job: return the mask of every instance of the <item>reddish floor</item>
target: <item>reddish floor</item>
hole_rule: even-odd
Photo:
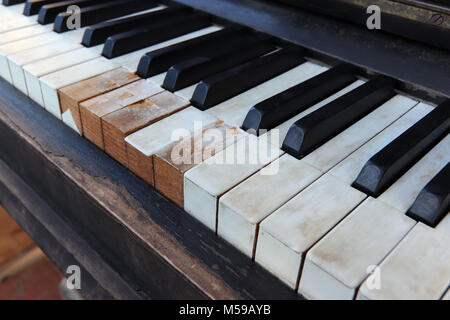
[[[0,300],[61,300],[62,298],[59,291],[58,286],[62,278],[62,276],[50,260],[44,259],[27,268],[27,269],[17,275],[0,284]]]
[[[59,300],[62,298],[59,291],[59,283],[63,277],[52,263],[36,246],[33,242],[0,205],[0,300]]]

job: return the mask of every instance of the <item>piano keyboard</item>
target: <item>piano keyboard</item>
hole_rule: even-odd
[[[256,262],[304,296],[311,299],[448,299],[450,280],[449,149],[450,101],[434,106],[397,92],[397,81],[382,75],[366,78],[358,74],[357,68],[346,64],[328,65],[308,59],[301,48],[260,33],[222,21],[182,6],[164,6],[152,1],[128,0],[112,1],[4,0],[0,10],[0,76],[116,160]],[[81,29],[69,30],[67,7],[73,3],[81,8]],[[252,163],[220,163],[226,157],[258,160]],[[173,139],[174,132],[181,129],[186,133],[182,144]],[[178,151],[196,146],[185,161]],[[267,155],[259,158],[260,150],[250,148],[256,143]],[[210,143],[213,133],[223,133]],[[231,132],[231,139],[224,139],[225,133]],[[198,131],[199,120],[203,127]]]

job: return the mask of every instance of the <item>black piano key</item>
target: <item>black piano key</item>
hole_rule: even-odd
[[[61,2],[61,0],[28,0],[25,5],[23,14],[27,16],[30,16],[38,14],[42,6],[58,2]]]
[[[3,5],[8,6],[14,5],[22,3],[23,3],[27,0],[3,0]]]
[[[302,57],[300,49],[292,48],[285,49],[269,54],[210,77],[200,82],[197,86],[191,100],[192,104],[201,110],[206,110],[211,107],[270,79],[296,66],[305,61]]]
[[[437,107],[418,122],[398,137],[367,161],[353,184],[353,186],[371,196],[376,197],[378,196],[403,174],[428,151],[448,133],[450,128],[450,100],[448,100]]]
[[[172,91],[180,90],[190,85],[192,85],[209,76],[235,66],[256,58],[262,55],[270,52],[276,50],[276,46],[269,42],[267,40],[262,40],[261,43],[255,42],[248,42],[246,46],[238,47],[231,53],[210,58],[206,56],[199,56],[172,66],[168,71],[164,81],[163,88]]]
[[[112,58],[149,46],[195,31],[210,26],[210,22],[208,16],[201,14],[192,14],[176,21],[162,22],[155,25],[140,28],[127,32],[111,36],[106,40],[102,54],[108,58]]]
[[[446,216],[450,209],[450,162],[423,188],[423,189],[419,194],[411,207],[410,207],[406,215],[416,220],[424,223],[431,227],[434,227]]]
[[[283,143],[282,149],[295,157],[299,159],[311,152],[324,143],[335,136],[385,102],[394,95],[394,89],[396,81],[384,76],[378,76],[357,88],[322,107],[297,121],[290,127]]]
[[[99,4],[83,8],[80,9],[81,23],[81,27],[84,27],[108,20],[124,16],[155,7],[158,5],[155,1],[149,0],[141,1],[143,0],[117,0],[111,2]],[[67,12],[63,12],[58,14],[54,22],[54,31],[59,33],[68,31],[70,30],[67,23],[72,14]]]
[[[313,105],[323,100],[356,80],[355,72],[355,68],[346,64],[342,64],[331,69],[303,82],[284,91],[257,104],[250,109],[241,127],[245,130],[254,130],[257,135],[260,129],[270,130]]]
[[[125,32],[130,30],[157,23],[170,19],[178,18],[180,13],[187,12],[188,8],[179,6],[175,6],[169,8],[152,12],[137,15],[112,21],[105,22],[88,27],[85,32],[83,37],[82,44],[87,47],[90,47],[104,43],[109,36]]]
[[[43,5],[39,11],[38,19],[37,21],[41,24],[48,24],[53,23],[56,17],[59,13],[67,11],[67,8],[71,5],[76,5],[81,8],[97,4],[106,2],[110,2],[112,0],[71,0],[69,1],[61,1],[56,3]]]
[[[200,55],[208,56],[217,52],[227,52],[238,42],[242,41],[241,35],[244,33],[242,28],[227,28],[169,46],[145,54],[140,60],[138,67],[137,74],[144,79],[158,74],[168,70],[172,65]]]

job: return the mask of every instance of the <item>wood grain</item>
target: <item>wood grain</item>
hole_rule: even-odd
[[[80,111],[83,130],[83,135],[89,140],[103,150],[104,150],[102,123],[101,118],[113,112],[138,102],[158,93],[164,90],[161,87],[146,80],[140,80],[88,100],[80,104]]]
[[[188,106],[190,102],[167,91],[164,91],[144,100],[111,113],[102,118],[102,124],[105,152],[124,165],[127,166],[127,155],[126,144],[124,140],[126,136],[140,129],[172,114]]]
[[[4,264],[34,245],[33,241],[27,235],[8,214],[3,207],[0,206],[0,266]]]
[[[202,132],[192,136],[191,138],[181,142],[174,142],[156,153],[153,158],[155,188],[180,207],[184,208],[183,183],[183,178],[185,173],[192,168],[225,148],[244,136],[246,133],[240,129],[227,125],[222,121],[219,121],[206,127]],[[221,135],[216,139],[208,136],[212,134],[212,129],[218,130],[217,133]],[[234,139],[226,139],[226,133],[228,129]],[[190,152],[184,160],[184,155],[182,150]]]
[[[129,144],[126,144],[127,153],[128,167],[134,174],[142,179],[146,182],[153,187],[154,185],[153,162],[153,155],[149,156],[145,155],[135,148]]]
[[[82,127],[79,108],[79,104],[84,101],[105,93],[113,90],[140,79],[138,76],[121,67],[92,78],[85,80],[76,83],[62,88],[58,90],[61,108],[63,113],[69,110],[75,123],[81,134],[82,134]]]

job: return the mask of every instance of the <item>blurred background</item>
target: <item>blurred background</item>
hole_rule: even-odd
[[[34,243],[0,205],[0,300],[59,300],[63,299],[63,295],[60,290],[60,284],[64,281],[64,277],[47,257]]]

